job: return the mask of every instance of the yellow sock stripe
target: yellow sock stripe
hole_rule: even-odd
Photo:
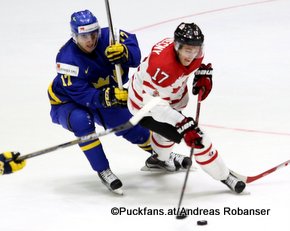
[[[146,151],[150,151],[153,150],[151,146],[146,146],[148,147],[139,147],[142,149]]]
[[[51,103],[54,101],[53,105],[54,104],[59,104],[63,102],[54,94],[54,93],[52,89],[52,83],[51,83],[48,88],[48,92],[50,96],[53,100],[53,101],[51,99],[50,101]]]
[[[98,138],[97,140],[91,143],[81,147],[82,152],[83,151],[86,151],[91,149],[101,144],[100,140]]]
[[[146,147],[151,145],[151,137],[152,133],[150,130],[150,134],[148,140],[141,144],[139,144],[137,145],[141,148],[145,147],[146,149]]]

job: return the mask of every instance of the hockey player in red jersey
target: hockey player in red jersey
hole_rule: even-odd
[[[180,143],[182,139],[189,147],[193,147],[195,160],[201,167],[206,172],[215,179],[224,183],[232,190],[239,193],[243,192],[246,184],[232,175],[210,140],[206,135],[197,125],[193,118],[184,116],[181,112],[187,105],[189,98],[187,83],[190,75],[194,73],[194,77],[192,89],[192,93],[196,96],[201,89],[202,91],[202,100],[206,99],[212,88],[212,66],[210,63],[206,65],[202,63],[204,55],[203,51],[204,35],[198,26],[193,23],[181,23],[174,32],[174,39],[170,38],[166,38],[154,45],[149,55],[140,65],[130,81],[129,88],[128,109],[134,114],[154,96],[159,96],[163,99],[163,103],[151,110],[147,117],[141,120],[140,124],[152,131],[152,135],[151,144],[154,151],[152,156],[147,159],[145,164],[149,168],[162,168],[168,171],[176,171],[181,168],[188,168],[191,164],[191,158],[172,152],[173,147],[175,143]]]

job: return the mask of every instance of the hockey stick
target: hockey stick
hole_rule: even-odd
[[[180,213],[180,209],[184,195],[185,190],[187,183],[188,178],[190,170],[190,165],[187,169],[185,178],[181,192],[181,193],[177,209],[177,214],[176,219],[184,219],[187,215],[181,212]],[[198,126],[200,112],[201,102],[202,92],[203,92],[201,88],[198,95],[197,103],[196,114],[195,122],[197,123]],[[190,151],[190,157],[191,161],[194,153],[194,148],[192,147]]]
[[[272,173],[279,169],[280,169],[287,166],[290,162],[290,160],[288,160],[274,167],[259,174],[254,176],[245,176],[235,172],[231,170],[230,171],[231,173],[240,179],[244,182],[246,183],[250,183],[255,181]]]
[[[120,40],[115,37],[115,35],[113,25],[110,9],[109,0],[105,0],[106,10],[108,23],[110,34],[110,45],[112,41],[113,45],[114,44]],[[116,76],[117,78],[118,88],[123,89],[122,77],[121,70],[121,65],[119,64],[115,64]]]
[[[31,158],[48,153],[53,151],[71,146],[77,144],[85,142],[113,133],[125,130],[137,125],[140,120],[154,107],[162,100],[160,97],[155,97],[152,99],[133,116],[129,120],[129,121],[114,128],[108,129],[101,132],[96,133],[80,137],[74,140],[64,143],[47,148],[37,151],[21,156],[18,157],[17,160],[20,161]],[[13,159],[7,159],[6,162],[8,162],[12,160]]]

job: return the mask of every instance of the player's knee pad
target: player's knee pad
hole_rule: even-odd
[[[94,119],[91,113],[81,109],[74,109],[69,115],[67,119],[68,119],[67,124],[68,122],[68,129],[72,131],[78,137],[86,135],[91,133],[95,131]]]

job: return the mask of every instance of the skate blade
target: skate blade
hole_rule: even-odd
[[[124,193],[122,189],[120,187],[119,189],[111,190],[110,191],[118,195],[124,195]]]
[[[246,190],[244,190],[244,191],[238,194],[239,195],[251,195],[251,192]]]
[[[147,166],[143,166],[140,170],[145,172],[149,172],[164,173],[168,174],[173,173],[185,172],[188,170],[186,169],[180,169],[177,171],[168,171],[162,168],[148,168]],[[192,166],[190,169],[190,171],[196,171],[197,169],[197,168]]]
[[[102,181],[102,182],[106,187],[106,189],[107,187],[109,191],[115,194],[119,195],[123,195],[124,194],[122,189],[120,188],[114,190],[110,188],[107,184]]]

